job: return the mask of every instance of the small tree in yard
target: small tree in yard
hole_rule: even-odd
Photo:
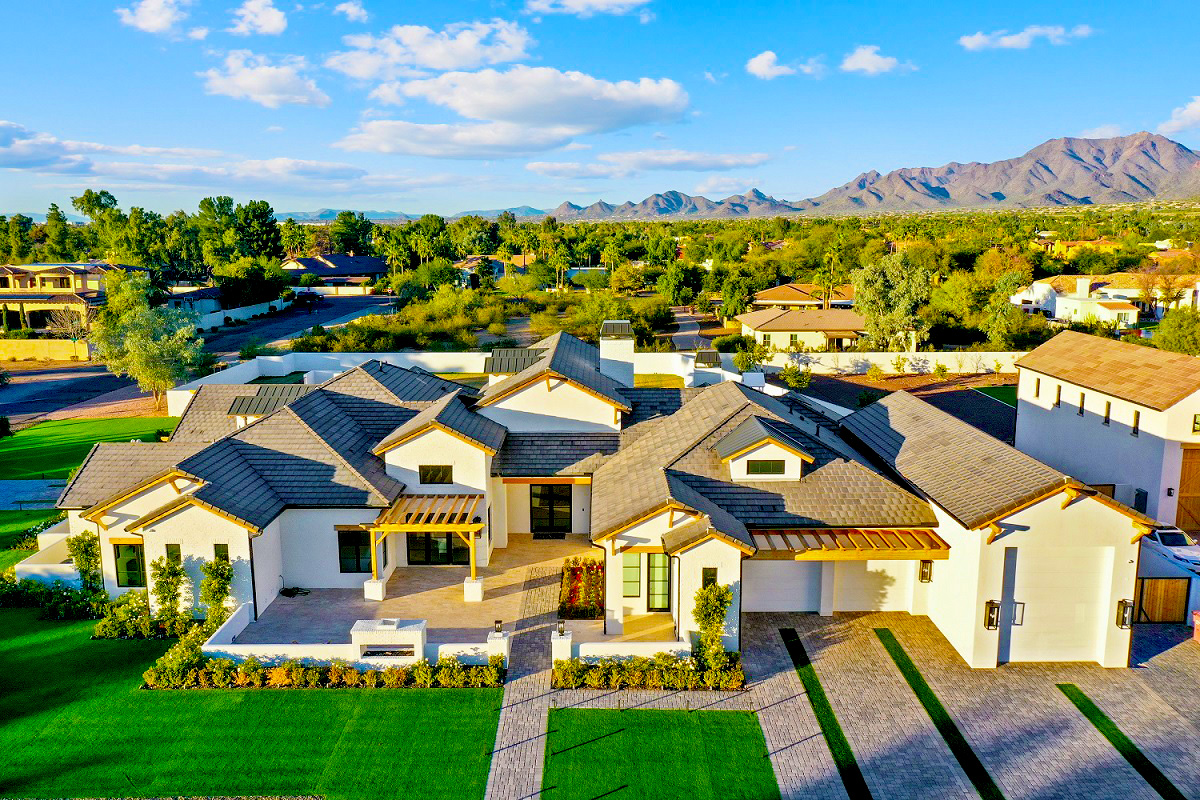
[[[229,597],[233,574],[233,568],[231,563],[223,559],[217,559],[201,564],[201,571],[204,576],[201,582],[199,594],[200,601],[207,607],[208,621],[224,620],[228,612],[224,604]]]
[[[758,343],[753,346],[742,349],[735,353],[733,360],[734,367],[743,373],[759,371],[770,355],[766,345]]]
[[[93,533],[84,533],[67,538],[66,544],[74,566],[80,576],[82,589],[89,592],[100,592],[103,588],[103,583],[100,564],[100,552],[99,537]]]
[[[74,342],[86,338],[88,328],[85,316],[87,314],[86,309],[82,314],[77,310],[70,308],[58,308],[51,311],[49,319],[49,330],[56,338],[68,339]]]
[[[152,591],[157,609],[157,617],[168,632],[182,633],[184,625],[180,599],[181,590],[187,578],[183,565],[169,558],[160,557],[151,563],[150,572]]]
[[[696,591],[693,617],[700,631],[699,642],[699,657],[709,669],[720,669],[725,666],[726,654],[723,639],[727,612],[732,602],[732,592],[729,586],[713,583]]]
[[[812,377],[812,372],[811,368],[807,368],[801,369],[796,363],[789,363],[780,371],[779,376],[790,389],[798,391],[804,390],[810,385]]]
[[[0,439],[13,436],[15,435],[11,428],[11,424],[9,418],[6,416],[0,416]]]

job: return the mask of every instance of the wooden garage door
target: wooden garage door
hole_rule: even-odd
[[[1135,621],[1149,623],[1186,623],[1190,578],[1137,578]]]
[[[742,561],[742,611],[747,612],[790,611],[818,611],[820,606],[821,588],[821,563],[778,560],[751,560]]]
[[[1200,532],[1200,449],[1187,448],[1182,451],[1182,459],[1176,516],[1176,526],[1188,532]]]

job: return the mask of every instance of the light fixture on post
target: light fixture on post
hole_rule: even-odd
[[[502,620],[496,619],[494,622],[494,629],[496,633],[501,633],[503,624]]]
[[[565,635],[565,620],[559,620],[557,624],[557,633],[560,637]]]
[[[1127,599],[1121,599],[1117,605],[1116,624],[1118,628],[1126,629],[1131,628],[1134,617],[1134,601]]]
[[[991,600],[986,602],[985,607],[985,628],[989,630],[997,630],[999,626],[1001,605],[999,601]]]
[[[933,560],[921,560],[919,567],[919,581],[923,583],[930,583],[932,580]]]

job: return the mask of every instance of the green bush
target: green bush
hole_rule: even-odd
[[[429,688],[433,686],[434,680],[434,669],[426,660],[422,659],[414,665],[411,672],[413,685],[420,688]]]
[[[467,676],[462,664],[454,657],[444,657],[439,659],[436,669],[436,681],[438,685],[447,688],[461,688],[465,685]]]
[[[781,369],[779,376],[790,389],[800,391],[807,388],[811,384],[812,376],[812,370],[808,367],[801,369],[796,363],[789,363]]]
[[[71,620],[98,619],[104,615],[109,604],[107,594],[103,590],[91,591],[72,587],[61,581],[55,581],[49,586],[38,581],[27,579],[17,580],[12,569],[0,574],[0,608],[37,608],[41,610],[41,618],[51,620]]]
[[[946,380],[949,374],[949,369],[944,363],[938,362],[932,370],[932,374],[939,380]]]
[[[724,353],[732,353],[748,349],[754,347],[756,343],[754,337],[736,334],[717,337],[712,340],[712,347],[719,352]]]
[[[881,367],[878,364],[872,363],[866,372],[866,376],[870,381],[875,382],[881,381],[885,378],[885,374]]]
[[[400,666],[392,666],[386,668],[382,674],[383,685],[388,688],[400,688],[405,686],[409,677],[409,672],[407,668]]]
[[[717,690],[735,691],[745,689],[745,675],[737,653],[724,654],[721,666],[701,670],[699,660],[691,656],[682,657],[667,653],[659,653],[652,659],[637,657],[623,659],[611,658],[589,663],[577,659],[555,660],[552,675],[552,686],[559,689],[624,689]]]

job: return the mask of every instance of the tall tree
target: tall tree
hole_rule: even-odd
[[[280,242],[285,254],[290,257],[306,255],[307,240],[304,228],[297,223],[293,218],[289,217],[280,225]]]
[[[235,213],[236,246],[238,254],[244,257],[262,257],[270,259],[280,258],[284,253],[279,227],[276,221],[273,210],[268,202],[259,200],[236,206]]]
[[[351,211],[343,211],[338,213],[329,230],[330,244],[334,252],[359,255],[368,255],[371,251],[371,243],[374,224],[361,213],[356,214]]]
[[[926,335],[927,329],[919,314],[920,309],[928,303],[931,290],[932,275],[927,267],[912,262],[905,252],[889,255],[854,272],[855,307],[864,317],[869,340],[873,346],[883,350],[895,350],[902,351],[916,348]]]

